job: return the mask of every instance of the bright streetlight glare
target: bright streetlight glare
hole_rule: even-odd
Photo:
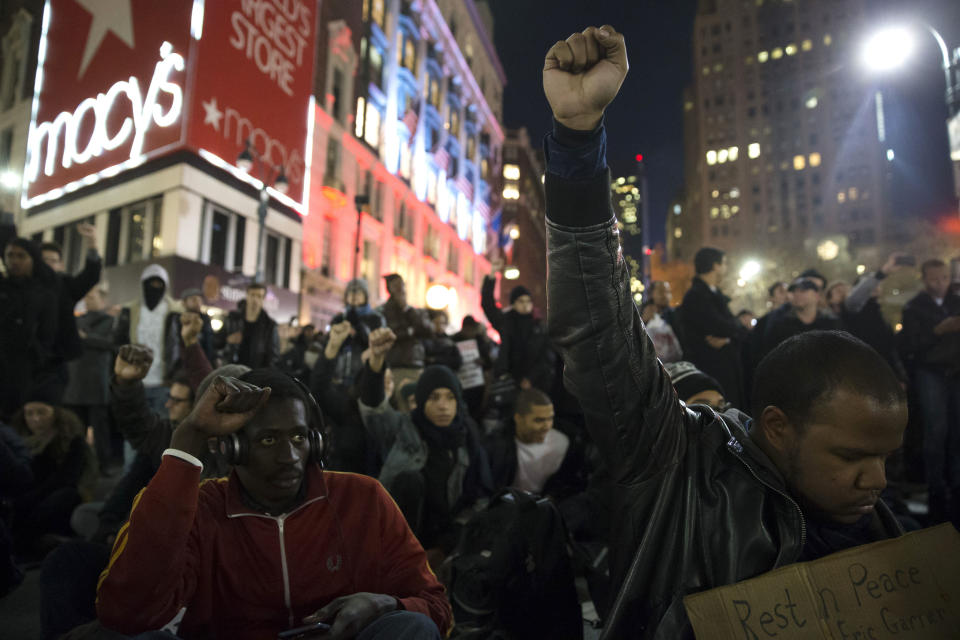
[[[20,186],[21,177],[16,172],[7,170],[0,174],[0,186],[6,189],[11,190],[15,189]]]
[[[865,66],[874,71],[885,72],[897,69],[911,56],[915,45],[913,36],[907,28],[896,27],[882,30],[876,33],[865,42],[862,51],[862,60]]]
[[[514,267],[507,267],[504,272],[504,277],[509,280],[514,280],[519,278],[520,273],[518,268]]]
[[[426,302],[429,309],[443,309],[447,307],[449,303],[449,291],[447,287],[441,284],[434,284],[427,289],[426,296]]]
[[[759,275],[762,269],[762,265],[756,260],[748,260],[741,268],[739,274],[739,278],[744,281],[749,281]]]

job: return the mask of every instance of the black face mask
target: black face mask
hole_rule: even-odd
[[[152,277],[142,282],[143,296],[145,304],[149,310],[153,310],[160,302],[163,298],[166,286],[162,279],[157,277]],[[154,286],[155,283],[159,283],[159,286]]]

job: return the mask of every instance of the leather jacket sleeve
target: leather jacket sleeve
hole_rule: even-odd
[[[668,377],[659,364],[653,344],[646,333],[637,309],[630,296],[629,274],[622,255],[616,223],[607,199],[571,198],[586,207],[605,207],[607,221],[584,227],[561,226],[553,222],[552,208],[569,208],[571,199],[566,196],[582,183],[601,182],[605,184],[586,184],[575,190],[581,193],[609,194],[609,172],[573,184],[554,175],[547,175],[548,289],[548,330],[566,365],[564,377],[567,388],[580,400],[591,434],[619,483],[638,483],[677,464],[686,447],[683,411]],[[584,212],[583,219],[598,219],[598,211]]]

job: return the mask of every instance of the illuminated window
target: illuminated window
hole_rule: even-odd
[[[850,187],[848,190],[848,196],[849,200],[853,201],[858,199],[858,194],[859,196],[858,189],[855,187]]]
[[[718,153],[714,150],[710,150],[706,152],[706,160],[708,165],[716,165],[718,158]]]
[[[793,164],[794,170],[799,171],[805,169],[806,165],[806,158],[802,155],[796,155],[793,160]]]
[[[710,217],[716,219],[719,215],[720,211],[718,207],[712,207],[710,210]]]
[[[371,15],[372,20],[382,27],[384,26],[385,4],[385,0],[372,0]]]
[[[728,161],[729,155],[729,151],[726,149],[722,149],[718,151],[717,156],[718,162],[722,164]]]
[[[379,148],[379,133],[381,118],[380,112],[374,104],[367,103],[366,108],[365,127],[364,140],[370,145],[375,148]]]
[[[837,193],[837,202],[840,203],[844,203],[846,200],[846,196],[845,192],[841,191]]]
[[[710,67],[708,66],[703,66],[702,71],[702,72],[704,76],[709,75],[710,71]]]
[[[772,51],[771,56],[774,59],[780,59],[783,55],[783,51],[780,47],[776,48]]]
[[[714,198],[718,198],[720,194],[719,190],[715,189],[714,189],[711,194],[712,197]]]
[[[805,39],[802,44],[801,47],[803,51],[808,51],[812,50],[813,44],[812,46],[812,41],[809,39]]]
[[[674,237],[678,239],[682,237],[683,233],[682,228],[678,228],[680,227],[674,229]]]
[[[730,198],[735,199],[739,198],[740,196],[740,192],[739,188],[735,187],[733,187],[729,192]]]
[[[785,49],[785,51],[786,55],[791,56],[795,55],[797,52],[797,47],[795,44],[791,43],[792,44],[787,45]]]
[[[520,176],[520,171],[518,165],[512,164],[505,164],[503,168],[503,177],[509,180],[519,180]]]
[[[805,105],[807,109],[815,109],[818,105],[818,98],[815,96],[811,96],[806,100]]]
[[[824,45],[829,47],[832,43],[832,37],[830,34],[826,34],[823,39]]]
[[[355,136],[359,138],[363,137],[365,109],[365,98],[361,96],[357,100],[357,108],[355,122]]]
[[[819,152],[814,152],[809,155],[808,164],[812,167],[819,167],[821,163],[821,156]]]
[[[729,219],[731,216],[731,211],[729,205],[723,205],[721,208],[721,214],[724,220],[725,219]]]
[[[769,57],[769,55],[768,51],[761,51],[760,53],[759,51],[757,58],[760,63],[764,63],[768,61]]]
[[[502,195],[504,199],[511,200],[515,200],[519,199],[519,192],[516,186],[508,186],[503,189]]]
[[[748,147],[748,154],[749,158],[753,159],[758,158],[761,154],[761,147],[759,143],[751,143]]]
[[[729,157],[729,161],[733,162],[738,159],[739,148],[737,146],[729,147],[728,153]]]
[[[740,208],[738,205],[733,205],[731,208],[731,212],[734,216],[735,215],[739,212]]]

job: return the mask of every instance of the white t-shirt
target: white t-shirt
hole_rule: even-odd
[[[517,470],[512,488],[537,494],[541,493],[545,485],[551,476],[558,471],[569,448],[569,439],[565,434],[552,428],[547,434],[544,442],[527,444],[515,439],[517,450]]]

